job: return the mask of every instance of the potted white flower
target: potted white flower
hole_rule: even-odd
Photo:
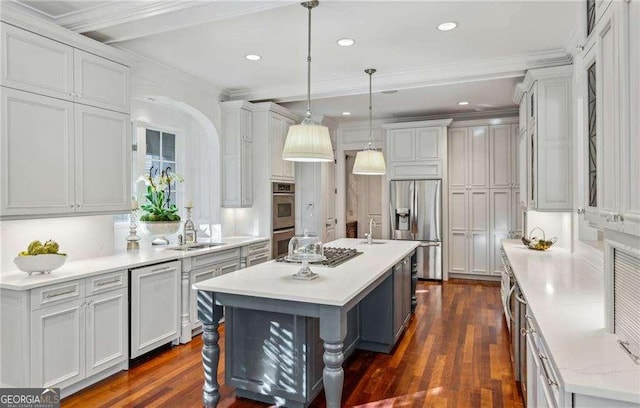
[[[145,197],[147,202],[140,207],[145,212],[140,218],[140,223],[144,230],[149,234],[157,237],[152,243],[155,245],[165,245],[170,242],[163,236],[178,233],[180,226],[180,217],[177,213],[178,209],[175,203],[171,203],[171,185],[175,182],[184,182],[183,176],[172,171],[170,166],[160,172],[153,166],[149,169],[149,174],[140,176],[138,181],[144,181],[147,187]]]

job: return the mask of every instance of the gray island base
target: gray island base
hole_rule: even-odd
[[[220,398],[217,374],[220,357],[218,323],[225,311],[225,384],[235,387],[237,396],[289,407],[307,407],[324,387],[327,407],[340,407],[344,380],[343,361],[357,348],[381,352],[390,352],[408,324],[415,302],[415,242],[391,241],[372,250],[370,246],[359,246],[358,240],[342,239],[326,245],[338,247],[355,247],[364,254],[335,268],[313,268],[321,277],[308,283],[288,279],[297,270],[295,265],[270,262],[198,283],[198,315],[203,324],[203,347],[202,354],[205,377],[203,399],[205,407],[216,407]]]

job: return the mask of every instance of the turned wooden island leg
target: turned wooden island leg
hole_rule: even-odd
[[[344,379],[344,372],[342,365],[344,361],[343,346],[343,342],[346,335],[346,328],[347,324],[346,313],[342,308],[336,307],[326,307],[321,310],[320,317],[320,337],[324,343],[324,350],[323,359],[325,366],[323,370],[323,382],[327,408],[337,408],[341,407],[341,402]]]
[[[198,291],[198,316],[203,326],[203,332],[202,336],[203,342],[202,355],[202,359],[204,371],[203,400],[204,406],[208,408],[212,407],[216,407],[220,399],[219,384],[217,380],[217,376],[220,353],[220,348],[218,344],[219,337],[218,326],[223,314],[223,307],[215,304],[213,292]]]

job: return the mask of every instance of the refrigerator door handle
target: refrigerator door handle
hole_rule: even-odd
[[[417,201],[418,193],[417,188],[417,184],[414,180],[412,183],[413,187],[411,202],[412,206],[411,215],[411,232],[414,239],[416,234],[418,233],[417,218]]]
[[[421,242],[419,246],[422,247],[437,247],[441,245],[441,243],[439,242]]]

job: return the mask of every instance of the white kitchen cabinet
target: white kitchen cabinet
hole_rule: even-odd
[[[128,115],[88,106],[75,104],[75,198],[76,212],[100,212],[115,211],[126,212],[130,209],[131,186],[131,133],[130,119]]]
[[[593,148],[586,142],[584,162],[593,169],[595,163],[595,195],[593,191],[593,182],[588,173],[583,175],[585,219],[600,229],[607,229],[640,236],[640,195],[638,184],[640,169],[637,158],[640,147],[638,128],[639,97],[640,91],[636,73],[640,67],[638,29],[640,14],[636,2],[614,2],[604,8],[588,42],[589,51],[584,57],[584,85],[589,97],[589,85],[593,78],[588,75],[591,64],[595,64],[595,92],[596,108],[595,162],[593,156]],[[585,129],[589,130],[589,116],[594,114],[587,104],[585,111]]]
[[[488,126],[472,126],[456,128],[455,127],[450,130],[449,143],[449,188],[489,188],[490,184],[489,177],[490,166],[489,157],[490,136]]]
[[[386,131],[385,140],[387,163],[387,178],[392,179],[439,178],[443,177],[443,165],[446,161],[447,151],[447,127],[451,122],[451,120],[412,122],[391,124],[382,126]]]
[[[129,113],[130,95],[130,78],[129,67],[96,55],[2,22],[2,85],[8,87],[124,113]]]
[[[571,165],[572,151],[571,147],[572,131],[571,111],[572,91],[572,66],[554,67],[529,70],[524,81],[516,87],[515,101],[526,106],[528,121],[526,130],[527,184],[527,201],[528,209],[540,211],[572,211],[572,169]],[[524,157],[521,150],[520,159],[524,161]]]
[[[95,296],[87,297],[86,308],[86,373],[87,377],[91,376],[128,359],[128,293],[126,288],[93,295]]]
[[[249,207],[253,205],[253,121],[251,112],[247,103],[243,101],[234,101],[220,103],[222,114],[222,125],[223,131],[221,135],[222,153],[222,206],[227,207]]]
[[[74,88],[74,66],[73,47],[61,43],[2,22],[0,26],[2,40],[2,73],[1,84],[4,86],[36,93],[61,99],[72,101]]]
[[[509,153],[510,161],[510,175],[511,181],[510,185],[512,189],[519,189],[520,185],[520,160],[521,162],[519,147],[519,135],[518,124],[510,124],[510,137],[509,141],[510,147],[510,155]]]
[[[65,388],[128,361],[128,296],[126,271],[118,271],[85,279],[47,286],[31,290],[30,343],[30,379],[28,385],[32,387],[56,387]],[[5,321],[2,329],[7,329]]]
[[[510,188],[514,182],[512,163],[516,158],[513,154],[511,143],[512,145],[511,124],[491,126],[490,131],[490,154],[491,158],[490,163],[490,188]]]
[[[3,88],[2,120],[3,178],[2,216],[26,216],[52,214],[123,212],[128,211],[130,204],[131,145],[129,115],[80,105],[57,99],[11,89]]]
[[[288,161],[282,159],[282,153],[286,139],[289,127],[295,124],[293,120],[275,112],[270,112],[269,123],[271,147],[271,171],[273,180],[290,181],[294,181],[295,177],[295,167],[294,162]]]
[[[175,341],[180,335],[179,323],[180,303],[180,285],[181,265],[179,261],[173,261],[141,268],[132,269],[130,274],[131,296],[130,357],[134,358],[165,344]]]
[[[74,170],[74,104],[70,102],[7,88],[2,89],[2,216],[12,216],[42,214],[58,214],[73,213],[75,205]]]
[[[490,270],[489,253],[490,238],[489,233],[490,229],[489,210],[489,189],[472,190],[460,189],[451,189],[449,193],[449,273],[482,274],[488,274]]]
[[[74,94],[76,102],[124,113],[129,113],[129,103],[130,75],[128,67],[107,59],[78,49],[74,49]]]
[[[84,298],[33,311],[31,315],[30,354],[31,377],[29,385],[35,387],[57,387],[64,388],[77,382],[86,377],[85,352],[85,344],[86,340],[85,329],[86,324]]]

